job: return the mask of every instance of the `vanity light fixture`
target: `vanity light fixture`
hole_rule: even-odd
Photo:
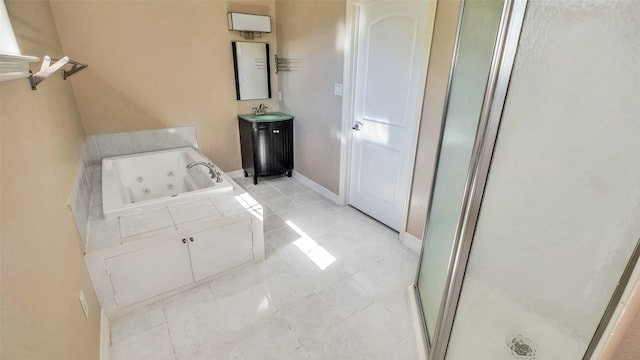
[[[256,37],[261,37],[262,33],[271,33],[271,21],[270,16],[266,15],[244,14],[246,13],[228,12],[228,23],[229,31],[238,31],[245,39],[250,40],[254,39]]]

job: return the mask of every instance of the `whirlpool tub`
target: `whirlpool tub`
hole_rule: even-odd
[[[209,159],[192,148],[179,148],[174,149],[106,158],[102,160],[102,186],[103,212],[106,218],[112,218],[137,212],[165,206],[175,203],[192,200],[202,197],[206,197],[219,193],[229,192],[233,190],[233,186],[226,175],[216,168],[221,174],[219,182],[209,174],[209,168],[199,165],[187,169],[187,165],[197,161],[210,163]]]

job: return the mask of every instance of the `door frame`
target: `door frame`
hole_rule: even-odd
[[[349,204],[349,190],[352,142],[353,141],[352,126],[354,119],[354,88],[356,70],[358,41],[357,32],[359,25],[360,5],[376,0],[346,0],[346,22],[344,40],[343,93],[342,104],[342,118],[339,185],[339,204],[345,206]],[[408,214],[417,148],[418,136],[422,118],[422,112],[432,40],[435,18],[437,0],[426,0],[428,4],[428,19],[426,39],[424,46],[425,62],[420,72],[420,79],[418,99],[416,103],[416,117],[411,120],[413,129],[411,143],[409,171],[410,175],[406,180],[408,192],[403,201],[403,209],[402,220],[399,233],[399,238],[402,242],[406,232]]]

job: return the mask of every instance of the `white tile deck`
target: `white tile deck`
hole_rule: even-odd
[[[200,287],[122,315],[112,321],[112,360],[213,360],[217,359],[250,360],[337,360],[341,359],[404,360],[417,360],[416,345],[405,291],[413,279],[418,260],[416,255],[401,245],[395,232],[350,207],[340,207],[324,199],[311,190],[287,178],[261,179],[257,187],[247,178],[234,179],[264,205],[266,261],[240,268]]]

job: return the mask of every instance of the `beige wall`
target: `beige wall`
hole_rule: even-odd
[[[282,109],[295,115],[295,166],[297,171],[337,194],[339,189],[341,112],[342,108],[342,98],[333,94],[333,84],[342,82],[343,66],[343,45],[346,3],[342,0],[316,1],[298,1],[276,0],[278,39],[278,55],[300,61],[295,71],[279,73],[279,84],[283,94]],[[445,0],[438,3],[423,112],[421,123],[411,196],[407,232],[421,239],[424,228],[443,111],[460,4],[459,0]]]
[[[343,69],[343,41],[345,22],[346,4],[344,0],[291,1],[287,0],[276,0],[278,39],[278,56],[300,61],[293,72],[282,72],[278,75],[281,90],[283,95],[282,108],[295,116],[294,124],[295,140],[295,169],[308,178],[337,194],[339,190],[341,117],[342,105],[342,97],[334,95],[334,83],[342,83]]]
[[[235,11],[271,15],[274,24],[275,7],[274,0],[232,1],[65,1],[53,0],[51,5],[65,55],[89,64],[89,68],[74,76],[73,87],[86,135],[192,125],[196,127],[202,151],[226,172],[241,169],[239,141],[236,114],[250,112],[259,102],[265,102],[273,111],[278,109],[278,101],[236,101],[231,41],[244,40],[238,33],[228,31],[226,11]],[[270,43],[272,49],[276,49],[276,36],[275,31],[255,40]],[[272,75],[272,90],[275,95],[278,80]]]
[[[415,163],[406,232],[422,240],[426,221],[428,206],[434,174],[436,157],[438,148],[451,63],[452,59],[460,5],[460,0],[444,0],[438,2],[437,6],[427,78]]]
[[[1,171],[1,315],[0,346],[2,359],[39,360],[99,359],[99,306],[83,260],[83,250],[68,204],[84,135],[70,83],[56,74],[39,85],[37,91],[32,91],[27,80],[14,80],[0,84]],[[62,52],[48,1],[5,1],[23,54],[42,57],[46,54],[58,55]],[[78,299],[80,290],[84,290],[90,309],[89,318],[85,319]],[[32,69],[37,70],[40,64],[33,64]]]

